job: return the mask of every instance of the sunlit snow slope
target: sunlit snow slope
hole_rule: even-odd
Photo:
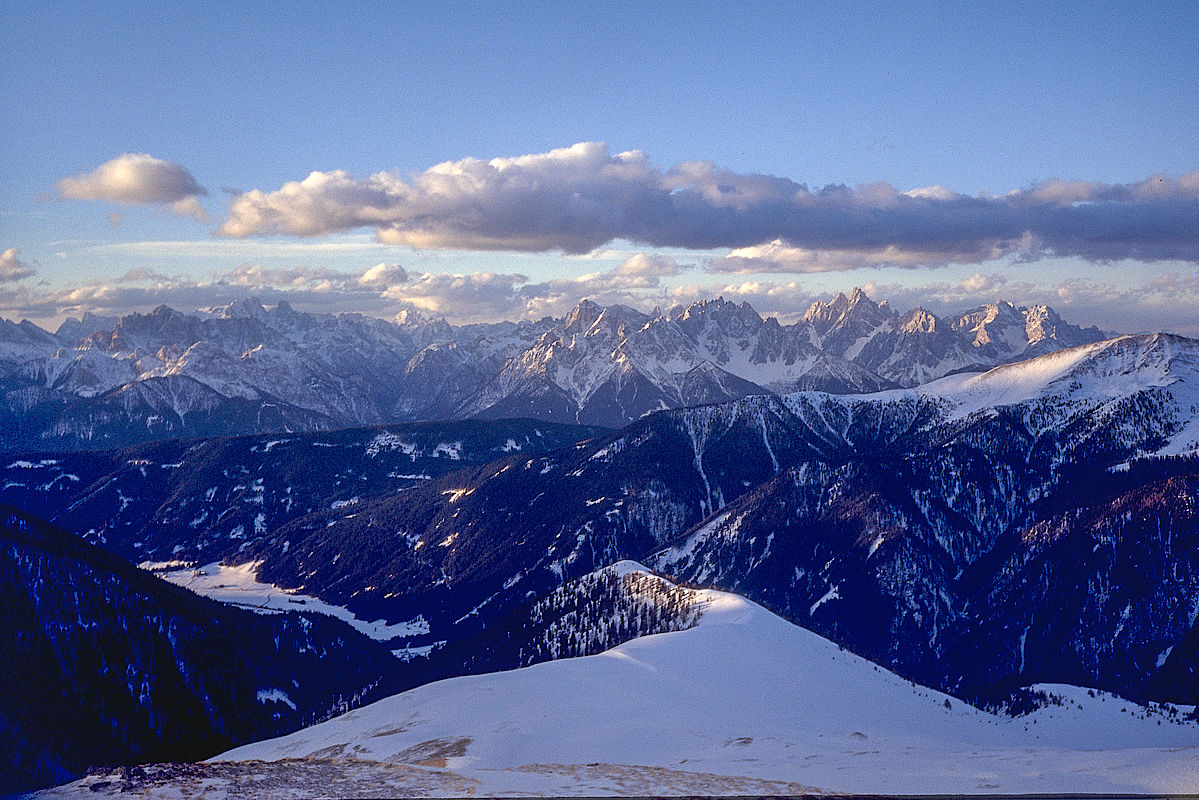
[[[230,750],[216,760],[338,759],[343,778],[370,761],[420,766],[423,781],[442,773],[453,793],[526,794],[797,792],[806,789],[883,793],[1058,792],[1199,792],[1199,726],[1162,711],[1146,711],[1114,697],[1071,687],[1046,687],[1064,701],[1017,719],[993,716],[899,678],[736,595],[702,590],[703,616],[695,629],[637,639],[596,656],[545,663],[515,671],[440,681],[384,700],[295,734]]]

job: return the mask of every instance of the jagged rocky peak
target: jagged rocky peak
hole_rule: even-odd
[[[998,343],[1005,331],[1023,328],[1025,323],[1024,314],[1018,308],[1008,301],[998,300],[994,303],[987,304],[961,314],[953,326],[955,329],[975,334],[971,343],[976,347]]]
[[[162,344],[176,344],[184,348],[194,343],[200,322],[198,317],[184,314],[166,305],[159,305],[150,312],[145,314],[136,312],[120,318],[111,330],[99,330],[87,337],[89,342],[102,349],[112,352],[132,352],[138,348],[156,350]]]
[[[266,317],[267,313],[266,309],[258,297],[241,298],[233,301],[221,309],[214,309],[214,315],[227,319],[234,319],[247,318],[260,320]]]
[[[583,299],[572,311],[568,313],[563,322],[563,333],[568,334],[579,334],[584,333],[592,327],[604,311],[603,307],[588,299]]]
[[[394,316],[393,321],[398,325],[402,327],[413,327],[427,325],[435,321],[415,307],[409,307],[402,310]]]
[[[72,317],[65,319],[54,334],[66,342],[75,342],[86,338],[98,331],[110,331],[118,322],[120,318],[115,316],[100,316],[89,311],[84,313],[81,319]]]
[[[990,348],[1013,355],[1026,352],[1030,355],[1101,340],[1109,336],[1093,326],[1083,327],[1065,322],[1051,306],[1040,304],[1024,307],[1000,300],[960,315],[953,328],[973,334],[973,345],[977,348]]]
[[[859,319],[879,323],[894,315],[887,302],[877,303],[870,299],[862,289],[854,287],[848,296],[841,292],[830,302],[817,301],[812,304],[804,315],[803,320],[811,324],[822,334],[828,330],[852,319]]]
[[[83,338],[90,336],[97,331],[111,331],[121,317],[103,317],[99,314],[94,314],[89,311],[84,313],[82,318],[67,317],[53,334],[69,342],[76,342]]]
[[[940,323],[937,317],[923,308],[918,307],[906,313],[900,318],[898,326],[899,330],[904,333],[933,333],[937,331]]]
[[[722,327],[736,326],[742,328],[758,328],[763,322],[761,315],[746,301],[735,303],[720,296],[714,299],[707,299],[694,302],[685,307],[677,306],[672,309],[668,318],[681,324],[710,321]]]
[[[29,320],[23,319],[19,324],[8,320],[0,319],[0,341],[36,343],[52,344],[56,345],[61,343],[59,337],[41,328]]]
[[[121,318],[114,328],[114,334],[120,331],[162,329],[168,326],[177,324],[181,325],[199,321],[199,317],[186,314],[163,304],[154,308],[151,312],[144,314],[135,312]]]
[[[1034,343],[1044,340],[1061,338],[1058,328],[1075,329],[1077,327],[1064,324],[1057,312],[1047,305],[1039,304],[1031,306],[1024,310],[1025,331],[1029,342]]]
[[[625,305],[615,304],[603,308],[602,312],[596,320],[595,324],[607,327],[617,331],[628,331],[639,330],[652,319],[649,315]]]

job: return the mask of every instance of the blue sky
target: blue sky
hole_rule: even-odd
[[[786,317],[800,313],[811,299],[858,285],[900,307],[963,308],[998,297],[1053,304],[1074,320],[1120,329],[1163,328],[1198,334],[1199,171],[1199,3],[808,3],[484,4],[106,3],[5,4],[0,20],[0,316],[55,322],[66,315],[217,303],[248,292],[305,307],[388,315],[408,305],[461,320],[560,313],[583,296],[646,307],[719,294]],[[427,169],[475,158],[448,190]],[[476,175],[492,158],[533,158],[497,167],[504,175]],[[345,178],[284,192],[313,172]],[[663,198],[679,201],[667,214],[644,210]],[[603,143],[603,150],[566,150],[582,142]],[[844,197],[819,191],[830,184],[846,186]]]

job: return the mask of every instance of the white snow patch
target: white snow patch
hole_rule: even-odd
[[[1165,664],[1175,646],[1171,645],[1159,654],[1156,660],[1156,665],[1159,669]]]
[[[281,613],[287,611],[303,611],[323,614],[343,620],[370,638],[380,641],[426,634],[429,630],[428,623],[421,617],[389,625],[382,619],[370,621],[361,619],[344,607],[331,604],[318,598],[257,581],[256,573],[260,562],[252,562],[235,566],[226,565],[215,562],[197,568],[184,562],[144,562],[138,565],[170,582],[217,601],[249,609],[258,613]]]
[[[432,457],[436,457],[443,455],[452,460],[461,460],[462,441],[450,443],[439,443],[432,452]]]
[[[366,446],[366,456],[374,458],[384,452],[399,450],[414,460],[417,449],[417,445],[406,441],[395,433],[382,433],[375,436]]]
[[[873,555],[884,542],[886,538],[880,533],[872,542],[869,549],[867,557],[868,558]]]
[[[414,646],[409,646],[391,651],[393,655],[401,660],[406,662],[416,658],[426,658],[436,649],[446,644],[445,640],[426,645]]]
[[[296,710],[296,705],[285,692],[276,688],[259,690],[256,695],[258,702],[264,704],[271,702],[278,702],[289,706],[292,710]]]
[[[839,599],[840,597],[837,586],[832,586],[825,594],[811,605],[809,609],[809,616],[811,616],[819,607],[828,602]]]

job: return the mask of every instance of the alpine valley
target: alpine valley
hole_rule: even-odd
[[[72,781],[42,796],[261,797],[436,795],[1199,792],[1199,341],[1162,333],[1117,336],[1063,322],[1051,308],[997,303],[940,318],[920,309],[898,313],[857,290],[813,306],[792,326],[721,300],[648,313],[584,302],[563,319],[457,327],[408,313],[394,321],[305,313],[243,301],[222,309],[72,320],[52,334],[29,323],[0,323],[2,565],[7,662],[0,731],[9,753],[0,792]]]

